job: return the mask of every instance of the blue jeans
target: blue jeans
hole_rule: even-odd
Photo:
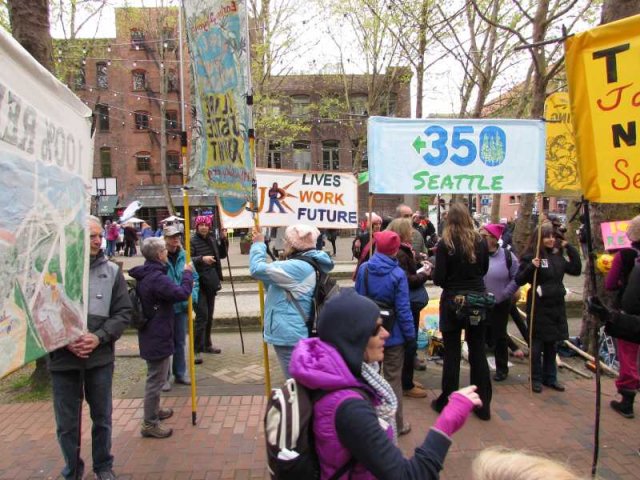
[[[115,254],[116,244],[116,240],[107,240],[106,255],[109,257],[114,255]]]
[[[187,312],[175,313],[174,344],[174,351],[172,363],[172,367],[173,375],[177,378],[185,378],[187,374],[186,367],[186,355],[185,348],[186,342]]]
[[[84,470],[84,463],[78,454],[80,430],[80,419],[83,395],[89,405],[92,422],[92,449],[93,469],[95,473],[112,470],[113,458],[111,450],[112,414],[112,382],[114,365],[111,363],[106,365],[87,370],[51,371],[54,410],[57,428],[57,437],[65,462],[65,466],[61,472],[64,479],[72,479],[81,478]]]
[[[289,366],[294,346],[281,346],[273,345],[275,351],[279,362],[281,367],[284,374],[287,379],[291,378],[289,371]]]

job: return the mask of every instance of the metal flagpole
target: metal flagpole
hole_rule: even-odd
[[[187,155],[187,138],[185,112],[184,85],[183,39],[183,33],[182,22],[184,7],[181,0],[179,8],[178,19],[179,54],[180,78],[180,100],[181,122],[181,156],[183,172],[183,189],[184,227],[186,259],[187,265],[191,261],[190,238],[190,215],[188,189],[187,185],[189,178],[189,165]],[[188,300],[187,315],[187,320],[189,336],[189,361],[188,359],[191,387],[192,425],[196,425],[197,417],[197,400],[196,398],[197,390],[195,370],[194,337],[193,312],[192,297],[190,296]]]

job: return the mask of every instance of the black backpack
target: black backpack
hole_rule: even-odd
[[[316,260],[306,256],[301,255],[297,255],[290,258],[303,261],[313,266],[316,274],[316,282],[312,302],[312,308],[308,319],[306,317],[298,302],[288,290],[287,295],[301,315],[302,315],[309,330],[309,336],[316,336],[316,322],[325,302],[338,293],[340,288],[336,280],[327,273],[323,272]]]
[[[127,281],[128,285],[128,293],[130,301],[132,305],[131,321],[130,326],[138,330],[143,330],[150,318],[152,318],[158,308],[157,303],[153,307],[153,314],[149,316],[150,315],[145,314],[143,304],[139,296],[137,289],[137,284],[136,280],[132,279]]]
[[[313,411],[314,403],[324,396],[327,392],[308,389],[293,379],[287,379],[282,388],[273,388],[267,404],[264,419],[264,426],[267,454],[267,463],[269,472],[273,480],[315,480],[320,479],[320,467],[318,457],[316,452],[313,431]],[[355,465],[356,461],[353,456],[349,461],[335,472],[331,480],[338,479]]]

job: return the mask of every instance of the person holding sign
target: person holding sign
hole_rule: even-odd
[[[484,350],[486,326],[486,308],[481,306],[470,308],[471,303],[484,298],[486,292],[484,279],[489,267],[488,245],[474,229],[473,221],[466,206],[461,203],[453,203],[450,208],[446,225],[441,239],[437,245],[434,283],[443,289],[440,302],[440,329],[443,335],[444,349],[444,357],[441,395],[430,404],[439,413],[448,404],[450,395],[459,388],[461,351],[460,344],[462,330],[465,330],[465,340],[469,346],[470,381],[478,387],[478,393],[482,401],[482,407],[474,409],[474,413],[482,420],[490,420],[490,406],[492,393],[489,368]]]
[[[556,343],[569,338],[565,302],[566,289],[563,284],[564,274],[580,276],[582,267],[579,252],[554,230],[553,225],[546,223],[539,227],[543,230],[540,235],[536,232],[532,235],[528,247],[522,256],[515,282],[521,286],[527,283],[533,284],[534,271],[538,270],[535,291],[531,287],[527,294],[527,305],[526,309],[533,340],[531,346],[532,378],[532,391],[540,394],[544,385],[561,392],[566,389],[557,379],[556,352]],[[565,251],[568,255],[568,260],[564,257]],[[539,247],[538,238],[542,239]],[[532,307],[534,314],[531,319]]]

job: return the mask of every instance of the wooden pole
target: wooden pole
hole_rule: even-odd
[[[531,294],[531,307],[529,319],[529,381],[530,393],[533,394],[532,366],[533,358],[533,340],[534,320],[536,291],[538,268],[535,268],[534,272],[532,284],[530,292]],[[542,209],[539,210],[538,217],[537,238],[536,249],[534,257],[539,259],[542,231]],[[539,202],[540,194],[536,195],[536,204]]]

